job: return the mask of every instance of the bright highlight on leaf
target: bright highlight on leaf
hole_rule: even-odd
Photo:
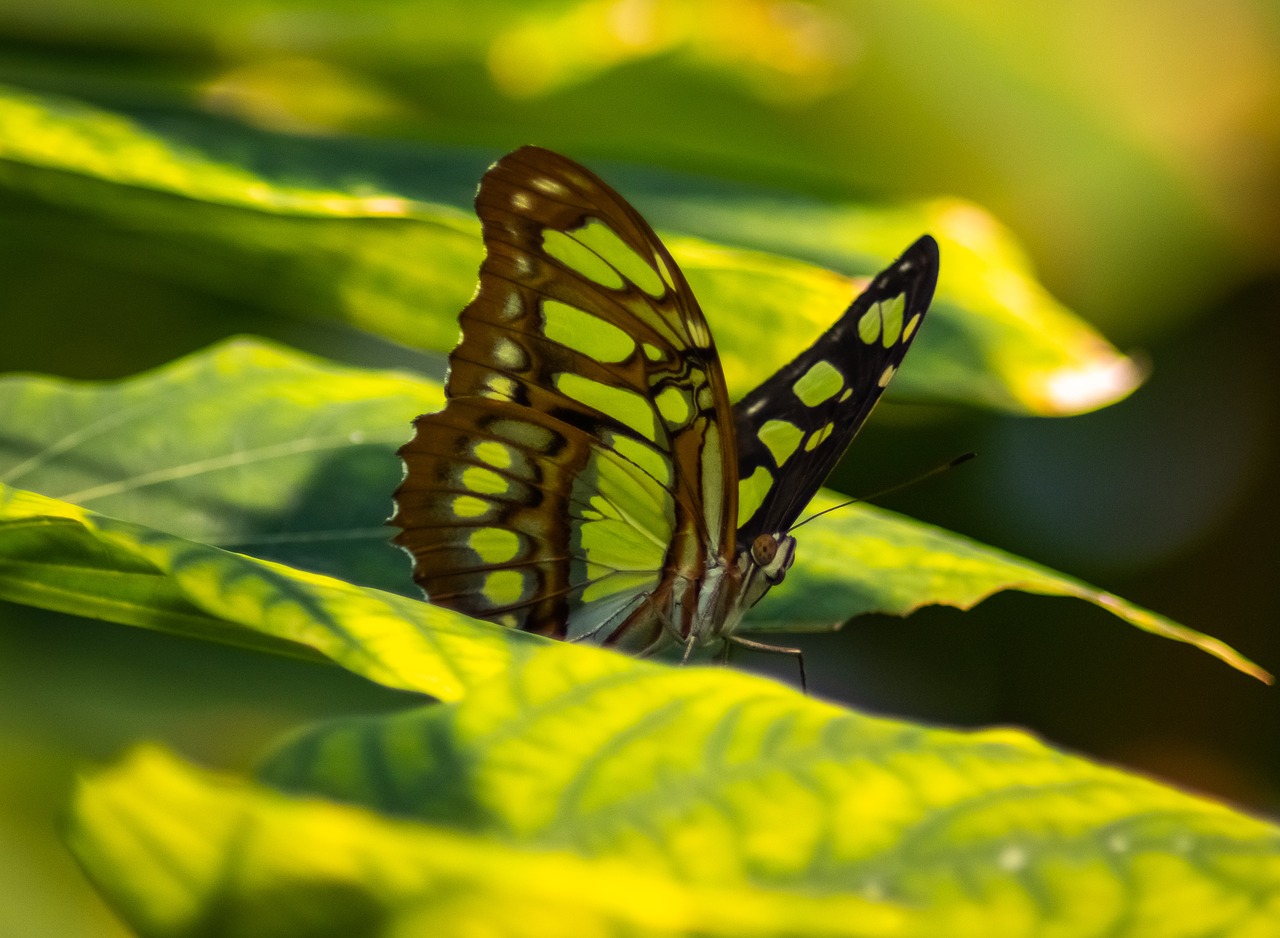
[[[292,799],[266,788],[202,772],[161,751],[141,748],[120,766],[85,781],[76,794],[70,844],[94,881],[140,933],[197,938],[215,918],[223,934],[271,933],[306,938],[367,934],[374,924],[392,935],[456,935],[480,929],[499,935],[693,935],[756,938],[791,934],[867,936],[903,934],[904,909],[865,897],[732,884],[709,885],[619,860],[587,858],[561,847],[522,846],[437,825],[414,823],[316,799]],[[231,865],[241,875],[226,877]]]
[[[417,601],[210,547],[0,484],[0,599],[77,615],[314,660],[324,658],[383,685],[451,700],[465,693],[471,680],[488,680],[508,669],[507,651],[522,642],[540,640],[462,617]]]
[[[803,349],[827,326],[820,311],[836,306],[851,284],[830,270],[871,273],[916,231],[929,230],[937,239],[946,264],[930,314],[932,325],[913,352],[911,365],[888,392],[897,400],[954,400],[1007,412],[1055,416],[1091,411],[1124,398],[1146,377],[1141,367],[1056,301],[1039,283],[1012,234],[980,207],[951,198],[888,207],[856,204],[794,203],[747,194],[714,202],[674,199],[655,184],[644,200],[659,230],[683,231],[698,237],[664,236],[698,296],[704,296],[731,388],[749,389],[765,348],[778,366]],[[754,316],[719,320],[716,311],[749,309]]]
[[[1126,396],[1140,384],[1144,377],[1142,369],[1131,359],[1115,359],[1076,369],[1064,369],[1047,375],[1044,383],[1046,399],[1050,408],[1061,413],[1080,413],[1092,410]]]

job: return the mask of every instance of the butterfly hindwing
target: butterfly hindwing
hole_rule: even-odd
[[[486,252],[476,296],[461,313],[462,340],[451,356],[444,411],[418,418],[415,438],[400,450],[408,472],[396,495],[397,541],[415,557],[415,577],[433,601],[478,616],[561,637],[582,637],[602,628],[599,639],[642,651],[662,637],[663,615],[635,615],[637,609],[698,581],[709,555],[732,553],[735,512],[733,420],[716,353],[704,318],[676,264],[638,213],[593,174],[552,152],[527,146],[503,158],[484,175],[476,201]]]
[[[876,276],[835,325],[806,350],[734,406],[741,496],[738,541],[749,545],[758,535],[788,530],[828,476],[868,416],[914,340],[932,298],[938,274],[938,248],[934,239],[926,235],[917,240],[896,262]]]

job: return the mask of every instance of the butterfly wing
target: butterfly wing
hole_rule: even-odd
[[[938,246],[927,234],[911,245],[895,263],[875,277],[866,290],[857,297],[838,322],[803,353],[734,405],[740,486],[738,543],[751,544],[758,535],[786,532],[818,490],[869,415],[912,344],[933,296],[938,273]]]
[[[643,218],[598,177],[559,154],[527,146],[500,159],[483,177],[476,200],[486,252],[476,296],[461,313],[462,339],[451,356],[444,411],[417,418],[415,438],[400,450],[407,473],[395,496],[396,539],[414,558],[414,576],[432,601],[476,616],[563,638],[586,638],[641,652],[666,643],[682,626],[671,621],[689,606],[710,556],[733,554],[736,517],[734,422],[708,326],[680,270]]]

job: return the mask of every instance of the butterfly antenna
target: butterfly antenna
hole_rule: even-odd
[[[826,514],[859,502],[869,502],[914,486],[936,476],[951,470],[975,457],[978,453],[970,451],[932,468],[917,476],[886,488],[867,496],[851,499],[818,512],[798,522],[786,532],[790,534],[800,527]]]

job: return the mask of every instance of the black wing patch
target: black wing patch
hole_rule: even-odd
[[[938,274],[939,254],[935,240],[926,234],[910,246],[896,262],[878,275],[835,324],[811,346],[734,406],[742,496],[740,501],[738,543],[751,544],[758,535],[787,531],[817,492],[871,412],[908,351],[932,299]]]

